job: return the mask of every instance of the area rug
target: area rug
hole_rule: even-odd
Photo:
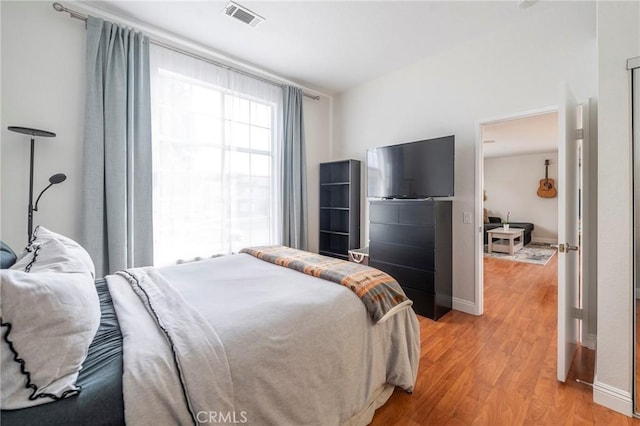
[[[547,244],[537,243],[532,242],[512,255],[505,253],[494,252],[489,254],[487,245],[484,246],[484,256],[486,257],[507,260],[542,265],[546,265],[556,252],[556,249],[551,247]]]

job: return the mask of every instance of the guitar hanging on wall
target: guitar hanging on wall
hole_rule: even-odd
[[[545,162],[545,178],[540,180],[540,184],[537,193],[538,196],[544,198],[553,198],[557,196],[557,191],[554,187],[554,180],[549,178],[548,177],[548,173],[549,161],[548,158]]]

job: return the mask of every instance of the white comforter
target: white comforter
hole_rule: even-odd
[[[412,309],[403,310],[384,323],[374,325],[358,296],[343,286],[265,262],[245,254],[241,254],[158,269],[130,270],[137,276],[145,276],[147,290],[135,292],[127,279],[119,275],[108,276],[107,280],[123,334],[124,354],[123,389],[127,424],[201,424],[308,425],[367,424],[376,408],[389,396],[393,384],[411,393],[415,383],[420,352],[419,325]],[[144,307],[149,298],[153,310]]]

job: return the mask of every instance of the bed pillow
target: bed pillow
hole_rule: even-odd
[[[17,257],[15,253],[8,245],[1,241],[0,242],[0,269],[5,269],[11,267],[16,261]]]
[[[18,409],[54,401],[77,394],[80,390],[75,385],[78,374],[100,322],[100,305],[91,270],[87,267],[85,257],[56,238],[48,238],[40,241],[36,240],[28,247],[27,251],[10,269],[0,270],[2,285],[0,291],[0,313],[2,338],[0,386],[2,390],[0,398],[0,409]]]
[[[34,258],[38,256],[38,247],[48,241],[55,240],[61,243],[65,249],[60,255],[58,261],[62,261],[68,258],[81,261],[87,268],[90,272],[93,278],[95,278],[95,266],[90,256],[82,246],[75,241],[67,237],[49,230],[39,225],[34,231],[32,241],[18,258],[13,268],[25,270],[29,264],[33,263]],[[53,260],[49,258],[42,262],[37,262],[36,265],[43,265],[48,268],[52,267]],[[43,256],[56,256],[57,254],[48,250]]]

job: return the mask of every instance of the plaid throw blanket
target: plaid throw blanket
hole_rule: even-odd
[[[396,313],[412,305],[412,301],[407,298],[397,281],[387,274],[374,268],[359,264],[282,246],[265,246],[241,249],[240,253],[246,253],[265,261],[292,269],[309,275],[338,283],[350,288],[363,302],[374,322],[381,323]]]

